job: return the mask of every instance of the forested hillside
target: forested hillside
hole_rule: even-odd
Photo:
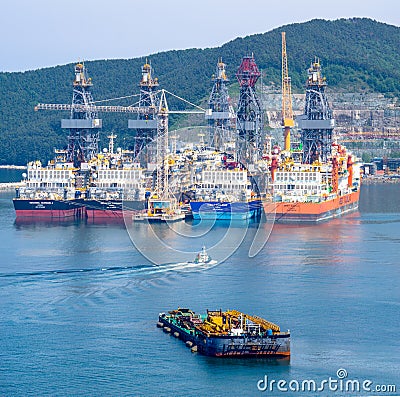
[[[218,48],[194,49],[171,51],[148,55],[161,87],[198,104],[208,96],[211,86],[211,76],[214,72],[216,63],[220,56],[227,65],[227,72],[233,85],[236,81],[235,74],[242,56],[253,53],[256,61],[263,74],[263,83],[280,85],[281,61],[281,31],[286,31],[287,48],[290,72],[294,92],[302,92],[308,66],[316,55],[320,58],[330,89],[344,91],[374,91],[397,97],[400,93],[400,28],[368,19],[355,18],[332,21],[314,20],[304,23],[287,25],[269,32],[236,39]],[[60,129],[60,119],[68,117],[68,113],[52,112],[33,112],[36,103],[70,103],[72,96],[73,64],[61,66],[20,73],[0,73],[0,130],[2,141],[0,148],[0,164],[23,164],[32,159],[50,159],[54,147],[64,147],[66,143],[66,132]],[[94,83],[93,92],[95,100],[120,97],[137,93],[141,66],[145,59],[99,60],[84,63]],[[112,130],[118,134],[119,145],[131,143],[132,132],[127,129],[127,115],[103,114],[103,137]],[[131,104],[134,98],[127,102],[118,102],[118,104]]]

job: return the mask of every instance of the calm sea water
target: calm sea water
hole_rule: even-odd
[[[26,172],[26,169],[0,169],[0,183],[9,182],[18,182],[22,180],[22,174]]]
[[[137,251],[124,225],[80,222],[16,222],[11,200],[12,193],[2,193],[0,197],[0,396],[187,396],[392,395],[400,393],[400,198],[400,185],[363,186],[359,213],[317,226],[274,226],[268,242],[256,257],[248,258],[249,234],[232,256],[220,264],[205,270],[172,263],[174,258],[168,257],[167,264],[155,266]],[[191,353],[182,342],[156,329],[157,313],[184,305],[200,312],[206,309],[233,308],[265,317],[292,332],[292,356],[290,361],[210,358]],[[262,392],[257,389],[257,382],[267,374],[269,380],[297,380],[312,379],[318,382],[337,376],[338,369],[346,369],[349,379],[372,380],[373,386],[396,384],[398,393],[343,393],[326,390],[319,393],[282,392],[277,390]],[[186,242],[179,240],[190,251],[202,242],[211,243],[206,235]],[[173,241],[175,233],[162,228],[158,231],[165,240]],[[231,235],[240,234],[240,227],[228,229]],[[131,234],[147,232],[142,229],[130,229]],[[152,249],[161,250],[161,242]],[[218,231],[223,237],[224,225]]]

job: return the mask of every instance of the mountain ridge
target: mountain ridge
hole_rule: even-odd
[[[198,104],[208,97],[212,84],[211,79],[217,60],[221,57],[227,65],[227,72],[232,88],[236,83],[235,74],[243,56],[253,52],[258,67],[262,70],[264,83],[280,87],[281,75],[281,31],[286,32],[289,73],[292,80],[293,92],[303,92],[307,68],[315,56],[319,57],[330,89],[341,91],[379,92],[391,97],[400,95],[400,61],[398,45],[400,41],[400,27],[366,18],[351,18],[332,21],[319,19],[285,25],[267,32],[233,39],[219,47],[197,48],[159,52],[148,56],[161,87]],[[33,112],[36,103],[70,103],[72,95],[73,63],[28,71],[0,73],[0,132],[4,141],[0,148],[0,164],[13,164],[22,165],[33,159],[47,160],[52,157],[53,148],[66,146],[66,132],[60,129],[60,119],[69,116],[64,112]],[[93,91],[94,101],[139,93],[140,69],[146,56],[140,58],[97,60],[84,62],[94,83]],[[110,130],[118,133],[117,145],[132,143],[132,132],[127,129],[127,116],[103,114],[103,139]],[[133,103],[126,100],[117,103],[127,105]]]

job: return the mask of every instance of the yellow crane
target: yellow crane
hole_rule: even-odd
[[[243,319],[248,319],[254,323],[259,325],[265,330],[271,329],[274,333],[279,333],[281,328],[277,325],[258,316],[245,314],[239,311],[235,310],[230,310],[224,313],[229,316],[233,316],[239,319],[239,317],[243,316]]]
[[[229,310],[224,312],[220,311],[207,311],[207,319],[202,323],[196,326],[200,331],[215,335],[228,335],[232,328],[237,328],[239,325],[246,329],[246,319],[260,326],[264,332],[270,330],[275,334],[280,333],[280,327],[277,325],[258,316],[246,314],[236,310]]]
[[[294,125],[293,113],[292,106],[291,79],[288,74],[288,63],[286,49],[286,41],[285,32],[281,32],[282,36],[282,125],[284,129],[284,151],[290,151],[291,144],[290,143],[290,130]]]

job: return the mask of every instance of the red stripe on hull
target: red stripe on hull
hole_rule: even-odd
[[[86,214],[88,219],[98,218],[107,219],[121,219],[121,220],[125,218],[132,219],[133,214],[134,214],[141,211],[139,211],[119,210],[106,210],[90,209],[86,208]]]
[[[99,210],[95,210],[87,209],[86,207],[86,214],[88,218],[115,218],[122,219],[123,215],[122,211]]]
[[[65,218],[74,217],[75,215],[75,209],[72,209],[68,210],[16,210],[16,216],[19,217],[31,217],[52,218]]]

